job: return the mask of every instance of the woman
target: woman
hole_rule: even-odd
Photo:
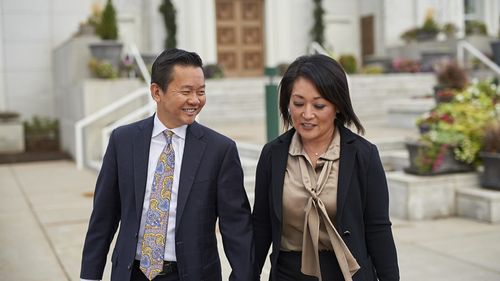
[[[342,68],[335,60],[323,55],[301,56],[289,66],[280,84],[280,110],[285,126],[293,128],[264,146],[258,163],[256,175],[255,202],[253,216],[256,259],[256,280],[260,280],[260,273],[269,249],[272,242],[270,281],[296,280],[382,280],[399,280],[397,257],[388,214],[388,190],[384,172],[377,149],[374,145],[349,130],[344,126],[354,125],[359,133],[364,133],[364,129],[354,112],[351,104],[346,76]]]

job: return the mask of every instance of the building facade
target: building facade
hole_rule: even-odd
[[[298,56],[306,53],[311,40],[309,35],[313,22],[313,0],[173,0],[177,13],[177,37],[178,47],[198,52],[207,64],[218,63],[224,66],[229,77],[262,76],[264,66],[274,66],[280,63],[289,63]],[[69,40],[77,32],[79,23],[85,21],[91,11],[91,6],[96,3],[104,5],[106,0],[80,0],[70,1],[48,0],[0,0],[0,111],[17,111],[25,118],[35,115],[57,117],[53,88],[59,77],[54,77],[52,51]],[[422,24],[429,9],[433,9],[437,23],[453,22],[459,29],[459,33],[464,34],[464,21],[473,19],[485,22],[490,36],[499,36],[500,0],[359,0],[353,1],[323,0],[325,31],[325,47],[332,55],[353,54],[359,59],[365,56],[384,56],[387,48],[404,44],[399,37],[404,30]],[[166,35],[162,17],[158,10],[162,0],[112,0],[117,11],[121,41],[135,43],[143,53],[156,54],[163,49],[163,43]]]

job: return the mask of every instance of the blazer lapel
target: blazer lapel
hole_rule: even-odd
[[[195,122],[188,126],[186,134],[185,144],[182,165],[180,174],[176,216],[176,224],[179,225],[186,203],[194,181],[196,173],[202,159],[202,156],[207,144],[200,139],[203,135],[203,130],[197,122]],[[180,228],[176,227],[176,231]]]
[[[348,191],[349,186],[353,172],[356,154],[356,150],[353,143],[355,139],[354,134],[348,129],[342,126],[338,126],[337,128],[340,129],[341,139],[340,157],[339,170],[339,175],[337,191],[337,224],[340,224],[340,220],[342,216],[343,209],[345,205],[345,202]]]
[[[284,179],[286,167],[288,156],[288,152],[291,140],[296,130],[292,129],[280,136],[277,143],[273,145],[271,152],[271,158],[272,180],[271,184],[273,205],[274,210],[277,217],[280,222],[282,221],[282,200]]]
[[[153,117],[151,117],[146,119],[138,125],[139,129],[135,137],[134,136],[133,149],[134,183],[136,212],[137,218],[139,222],[141,219],[142,209],[147,179],[147,175],[149,152],[152,133],[153,127]]]

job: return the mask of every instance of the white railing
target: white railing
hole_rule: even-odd
[[[500,68],[496,63],[492,61],[487,57],[480,51],[471,44],[467,42],[464,40],[460,40],[457,44],[457,59],[459,63],[462,67],[465,67],[466,65],[465,51],[467,51],[472,55],[479,60],[488,67],[500,77]]]
[[[84,162],[84,153],[83,130],[88,126],[98,120],[112,113],[118,109],[131,102],[137,99],[145,96],[149,96],[149,88],[147,87],[136,89],[136,90],[117,101],[86,117],[76,122],[75,127],[75,155],[77,166],[79,169],[83,168]]]
[[[133,101],[143,98],[149,98],[150,93],[149,86],[151,79],[149,72],[137,48],[134,44],[129,44],[129,48],[132,55],[139,68],[141,75],[145,82],[145,86],[135,90],[122,98],[110,104],[98,111],[80,120],[75,123],[75,158],[78,169],[82,169],[86,163],[93,168],[99,169],[101,161],[85,161],[83,130],[91,124],[111,114],[117,110]],[[104,155],[110,134],[113,129],[121,125],[128,123],[141,116],[147,114],[152,114],[154,111],[154,103],[151,98],[148,103],[112,123],[101,130],[101,135],[103,151],[101,155]]]
[[[318,42],[314,41],[315,42],[311,42],[308,49],[308,53],[312,55],[313,54],[320,54],[328,56],[330,56],[330,55]]]

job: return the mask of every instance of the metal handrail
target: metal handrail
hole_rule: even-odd
[[[148,103],[148,104],[137,109],[109,125],[105,127],[101,130],[102,148],[102,153],[101,155],[103,158],[107,147],[107,143],[109,139],[111,133],[114,129],[118,127],[129,123],[146,114],[150,114],[151,112],[151,103]]]
[[[145,82],[146,86],[135,90],[122,98],[110,104],[98,111],[90,115],[83,118],[75,123],[75,158],[78,169],[82,169],[85,163],[83,136],[83,130],[92,123],[112,113],[121,107],[139,98],[148,97],[150,93],[149,88],[151,77],[139,51],[135,44],[128,44],[132,55],[139,68],[141,75]],[[151,99],[148,104],[119,119],[110,125],[106,126],[102,131],[102,135],[103,143],[107,143],[107,139],[111,131],[118,126],[124,124],[128,120],[132,120],[137,114],[141,110],[145,112],[149,111],[150,113],[154,112],[153,102]],[[105,149],[104,147],[103,154]]]
[[[465,50],[469,51],[468,52],[479,60],[488,67],[500,77],[500,68],[496,63],[491,60],[475,47],[471,44],[468,42],[464,40],[460,40],[457,44],[457,59],[459,63],[463,68],[466,64],[465,59]]]
[[[138,65],[141,75],[144,79],[147,85],[149,85],[151,80],[151,77],[146,65],[144,61],[141,56],[139,51],[135,44],[130,44],[129,48],[135,60],[135,61]]]
[[[141,97],[148,96],[149,94],[149,87],[142,87],[123,97],[123,98],[112,103],[98,111],[76,122],[75,127],[75,158],[78,169],[82,169],[84,164],[83,141],[83,129],[92,123],[110,114],[119,108]]]
[[[308,53],[312,55],[313,54],[321,54],[323,55],[330,56],[330,55],[325,49],[322,45],[315,41],[314,41],[312,42],[311,42],[308,49]]]

